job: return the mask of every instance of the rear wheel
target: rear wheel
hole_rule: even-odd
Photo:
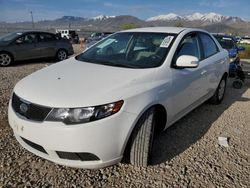
[[[12,62],[13,61],[11,56],[7,53],[0,53],[0,66],[9,66]]]
[[[212,104],[220,104],[222,101],[223,100],[226,89],[226,77],[224,76],[221,80],[214,94],[210,99],[209,102]]]
[[[153,146],[154,130],[155,126],[155,122],[154,118],[155,116],[155,112],[154,108],[152,108],[145,112],[139,120],[134,129],[132,133],[130,142],[129,149],[126,154],[128,156],[125,156],[129,161],[132,164],[136,166],[140,166],[145,167],[149,165],[152,150]]]
[[[66,59],[67,59],[68,56],[66,51],[62,49],[58,50],[58,51],[56,56],[57,60],[62,61]]]

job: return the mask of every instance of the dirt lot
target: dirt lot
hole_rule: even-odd
[[[242,89],[237,90],[232,88],[229,82],[224,102],[218,106],[204,104],[182,119],[160,135],[156,140],[154,146],[153,165],[147,168],[139,168],[126,164],[119,164],[104,169],[96,170],[87,170],[70,168],[58,165],[40,158],[32,154],[21,147],[14,138],[13,133],[8,124],[7,115],[7,107],[11,92],[15,84],[23,77],[52,63],[44,63],[40,61],[35,63],[21,64],[12,67],[4,68],[0,68],[0,187],[23,187],[27,186],[36,187],[250,187],[250,96],[250,81],[247,81]],[[229,138],[229,148],[218,146],[218,136],[225,136]]]

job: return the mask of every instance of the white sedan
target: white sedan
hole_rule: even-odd
[[[192,110],[207,100],[214,104],[218,104],[223,100],[229,68],[229,62],[228,54],[210,34],[205,31],[197,29],[166,27],[151,27],[122,31],[114,34],[104,39],[77,56],[40,70],[21,80],[15,87],[9,105],[9,123],[13,130],[16,138],[21,145],[32,153],[49,160],[67,166],[85,168],[99,168],[115,164],[124,159],[137,166],[147,166],[150,162],[153,142],[157,132],[164,130]]]

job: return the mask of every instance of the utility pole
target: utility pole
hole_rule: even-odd
[[[34,29],[34,22],[33,17],[33,13],[34,12],[30,11],[32,23],[32,29]]]

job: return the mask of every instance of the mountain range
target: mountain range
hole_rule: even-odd
[[[181,21],[179,20],[186,21],[199,21],[204,22],[217,23],[226,21],[230,21],[235,22],[239,21],[243,22],[243,20],[241,18],[237,17],[225,16],[211,12],[212,13],[208,13],[202,14],[197,12],[192,14],[191,15],[181,16],[174,13],[171,13],[164,15],[155,16],[147,19],[146,21],[177,21],[175,20]]]
[[[99,15],[95,17],[86,18],[84,17],[66,16],[53,20],[47,20],[39,21],[35,23],[35,29],[44,29],[49,30],[57,28],[68,28],[77,29],[83,31],[117,31],[125,28],[134,27],[141,27],[164,26],[171,26],[196,27],[200,28],[205,29],[211,32],[223,32],[235,34],[246,35],[250,35],[250,22],[246,21],[239,17],[229,16],[224,16],[213,12],[201,14],[197,12],[189,15],[180,15],[173,13],[151,17],[145,20],[142,20],[136,17],[128,15],[117,16],[113,16]],[[0,25],[0,30],[7,29],[31,29],[31,22],[26,22],[8,23],[2,22]]]

